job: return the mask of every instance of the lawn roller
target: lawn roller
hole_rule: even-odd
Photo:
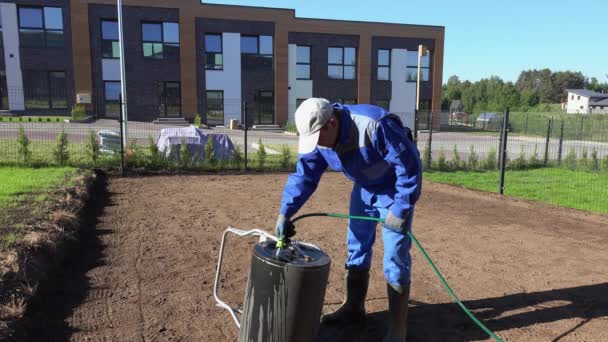
[[[239,342],[255,342],[312,341],[316,340],[319,328],[319,320],[322,309],[330,265],[330,258],[315,245],[294,241],[284,241],[260,229],[254,229],[245,231],[234,228],[229,228],[223,233],[214,287],[214,295],[218,306],[227,309],[240,329]],[[240,236],[255,235],[261,238],[254,248],[243,311],[231,307],[219,299],[217,291],[222,263],[225,239],[229,232]],[[458,298],[417,239],[411,232],[407,232],[448,293],[468,317],[494,340],[498,342],[504,341],[474,316]],[[331,213],[309,213],[292,219],[292,223],[304,218],[318,216],[375,221],[383,224],[383,219],[364,216],[355,216]],[[241,322],[238,318],[237,314],[241,314]]]
[[[244,230],[229,227],[224,231],[221,243],[214,286],[214,296],[218,306],[228,310],[239,330],[239,342],[307,342],[316,340],[320,325],[320,319],[331,262],[329,256],[314,245],[296,241],[287,242],[278,246],[278,238],[260,229]],[[228,233],[244,236],[259,236],[259,240],[254,247],[244,301],[244,307],[242,311],[232,307],[218,297],[218,288],[224,253],[225,241]]]

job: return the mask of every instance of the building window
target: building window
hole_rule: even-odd
[[[580,96],[577,96],[577,100],[580,100]]]
[[[377,79],[380,80],[390,80],[390,50],[386,49],[379,49],[378,52],[378,60]]]
[[[205,34],[205,70],[223,70],[223,58],[222,35],[220,34]]]
[[[181,115],[181,86],[180,82],[168,82],[162,81],[158,83],[159,87],[160,103],[160,114],[163,116],[177,116]]]
[[[113,20],[101,20],[102,42],[102,58],[119,58],[120,56],[119,38],[118,25],[117,21]]]
[[[29,7],[19,6],[19,21],[20,43],[22,47],[36,47],[40,48],[47,47],[64,47],[64,41],[63,23],[62,12],[62,8],[56,7]]]
[[[1,10],[0,13],[0,48],[3,48],[3,40],[2,25],[2,21]]]
[[[356,48],[348,47],[328,47],[328,77],[331,79],[345,79],[352,80],[356,79]]]
[[[163,59],[172,56],[177,56],[179,51],[179,28],[178,23],[166,22],[158,23],[142,22],[142,38],[143,56],[147,58],[158,59]]]
[[[207,90],[206,93],[206,120],[208,125],[224,125],[224,101],[223,99],[224,95],[223,91],[213,90]]]
[[[571,100],[574,100],[574,95],[571,95]]]
[[[297,46],[296,55],[296,79],[301,80],[311,80],[311,56],[310,54],[311,50],[311,46]]]
[[[296,110],[302,103],[303,102],[307,99],[301,98],[300,99],[296,99]]]
[[[390,100],[386,99],[378,99],[380,100],[376,100],[376,105],[386,110],[387,111],[389,110]]]
[[[65,72],[57,71],[23,71],[24,95],[25,105],[26,109],[67,109],[66,82]]]
[[[120,82],[116,81],[104,81],[104,86],[105,94],[104,92],[105,100],[105,117],[119,117],[121,112],[120,102],[121,94],[121,86]]]
[[[406,82],[417,82],[418,62],[418,51],[407,51],[407,61]],[[431,52],[429,50],[426,55],[422,56],[420,60],[421,62],[420,68],[421,76],[421,81],[430,81],[430,56]]]
[[[0,70],[0,109],[3,110],[8,110],[9,108],[8,97],[8,93],[6,75],[6,71],[4,70]]]
[[[241,53],[246,54],[251,54],[258,55],[264,57],[272,58],[273,54],[273,37],[265,35],[255,36],[245,36],[241,36]]]
[[[581,111],[584,107],[582,106],[580,106]]]

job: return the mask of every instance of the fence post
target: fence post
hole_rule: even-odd
[[[502,196],[504,193],[504,185],[506,164],[507,150],[508,131],[507,129],[509,121],[509,107],[507,107],[504,112],[503,125],[501,134],[502,136],[501,140],[502,144],[500,153],[501,157],[500,164],[500,175],[499,188],[499,192]]]
[[[528,117],[529,113],[527,112],[526,111],[525,124],[525,135],[527,135],[528,131]]]
[[[562,120],[560,130],[559,144],[558,153],[558,166],[561,165],[562,157],[563,140],[564,128],[564,120]]]
[[[579,133],[579,140],[582,140],[583,132],[584,117],[585,116],[581,115],[581,119]]]
[[[125,150],[124,141],[127,139],[124,139],[123,134],[124,136],[123,125],[123,119],[122,110],[119,116],[120,136],[121,160],[120,169],[121,175],[125,176],[125,164],[124,157],[125,153],[124,148]],[[121,109],[123,105],[122,100],[122,94],[119,94],[119,101],[120,107]]]
[[[549,119],[548,124],[546,140],[544,158],[544,166],[547,166],[548,162],[548,156],[550,140],[552,129],[552,125],[553,119]]]
[[[247,103],[245,100],[244,104],[244,108],[243,112],[244,118],[244,166],[246,172],[248,169],[248,126],[248,115],[247,111],[248,111],[247,107]]]
[[[425,157],[425,162],[427,171],[428,170],[430,170],[432,162],[432,144],[433,122],[433,112],[429,112],[429,117],[427,117],[428,128],[429,132],[429,137],[427,141],[427,145],[428,153]]]

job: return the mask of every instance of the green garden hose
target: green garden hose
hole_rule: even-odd
[[[414,235],[408,231],[407,233],[432,269],[448,293],[452,298],[469,317],[485,332],[494,340],[502,342],[503,340],[489,329],[470,312],[466,307],[458,298],[431,259]],[[291,220],[294,223],[299,220],[307,217],[320,216],[353,219],[374,221],[384,223],[384,220],[380,218],[361,216],[355,216],[333,213],[309,213],[297,217]]]

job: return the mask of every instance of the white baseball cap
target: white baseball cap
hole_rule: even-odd
[[[316,148],[319,138],[320,130],[327,122],[333,114],[333,107],[328,100],[321,98],[309,98],[300,104],[295,113],[295,121],[298,133],[299,133],[299,141],[298,152],[302,154],[311,152]]]

